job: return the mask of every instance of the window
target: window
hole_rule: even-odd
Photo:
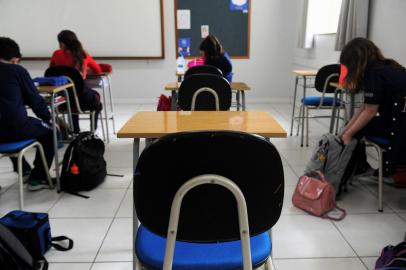
[[[308,0],[307,12],[306,27],[306,35],[305,48],[311,48],[313,43],[314,35],[321,34],[329,34],[336,33],[337,30],[342,0]]]

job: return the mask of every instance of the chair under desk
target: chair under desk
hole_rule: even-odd
[[[237,98],[237,109],[239,112],[240,108],[240,103],[241,105],[242,111],[245,111],[246,109],[245,92],[251,90],[251,87],[246,84],[247,83],[241,82],[231,82],[230,84],[231,88],[233,91],[237,91],[236,100]],[[165,85],[165,90],[167,91],[171,91],[171,110],[174,111],[176,110],[178,92],[180,84],[179,82],[172,82]],[[239,98],[241,94],[241,104]]]
[[[268,112],[208,111],[177,111],[160,111],[158,112],[138,112],[131,118],[127,122],[119,131],[117,135],[118,138],[129,138],[133,139],[133,171],[135,171],[140,153],[140,138],[158,138],[165,135],[178,132],[191,131],[214,130],[224,130],[245,132],[259,135],[268,138],[283,138],[287,136],[286,132],[276,120]],[[134,210],[133,213],[133,264],[136,260],[134,243],[138,228],[138,218]],[[132,269],[137,269],[134,264]],[[172,153],[168,153],[169,159]]]

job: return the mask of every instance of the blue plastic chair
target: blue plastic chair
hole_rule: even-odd
[[[50,188],[53,188],[53,184],[51,178],[49,174],[49,170],[48,165],[46,161],[42,145],[34,139],[28,139],[30,140],[19,141],[21,142],[1,143],[0,146],[0,152],[3,156],[14,157],[18,157],[18,171],[19,193],[19,208],[21,211],[24,207],[23,188],[24,181],[23,183],[23,170],[22,163],[25,152],[31,148],[36,147],[40,153],[44,168],[47,173],[47,178]]]
[[[155,141],[144,150],[139,159],[134,178],[134,202],[137,215],[141,224],[136,235],[135,248],[137,270],[144,266],[148,269],[181,270],[191,269],[196,270],[228,270],[241,269],[248,270],[265,265],[265,269],[271,269],[270,257],[272,249],[270,230],[280,217],[282,208],[284,189],[284,174],[280,156],[275,147],[268,141],[258,136],[245,133],[224,131],[182,132],[165,136]]]

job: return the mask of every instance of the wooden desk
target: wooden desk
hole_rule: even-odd
[[[303,99],[306,95],[306,91],[308,86],[307,83],[307,79],[314,77],[317,75],[317,70],[294,70],[292,71],[295,76],[295,85],[293,98],[292,107],[292,114],[291,123],[290,136],[292,136],[295,117],[296,100],[297,92],[297,88],[299,83],[299,79],[303,79]],[[304,119],[304,111],[303,109],[301,113],[300,111],[299,114],[302,113],[302,116],[299,115],[299,117],[303,117],[302,119]],[[304,131],[304,125],[302,125],[302,135]],[[297,135],[299,132],[299,128],[298,126]],[[303,145],[303,140],[301,144]]]
[[[104,72],[97,74],[87,74],[87,79],[86,77],[85,84],[92,88],[98,88],[102,90],[103,108],[104,114],[105,115],[101,117],[101,121],[105,120],[106,126],[106,135],[105,137],[108,144],[110,140],[109,137],[109,120],[112,120],[113,133],[116,134],[114,115],[114,106],[112,93],[111,80],[111,76],[110,78],[111,73]],[[110,108],[109,112],[107,111],[106,92],[107,88],[109,98]]]
[[[222,130],[239,131],[257,134],[267,138],[278,137],[286,137],[286,132],[270,114],[266,112],[247,112],[225,111],[196,111],[192,112],[182,111],[180,112],[171,111],[167,112],[138,112],[120,129],[117,135],[118,138],[130,138],[134,139],[133,146],[133,173],[135,171],[139,156],[140,151],[139,147],[140,143],[140,138],[158,138],[164,135],[184,131],[211,130]],[[138,228],[138,219],[133,205],[133,262],[136,263],[135,252],[135,240]],[[170,152],[167,156],[170,157]],[[133,269],[137,268],[134,265]]]
[[[241,93],[242,101],[242,109],[244,112],[246,108],[245,99],[245,91],[250,91],[251,89],[246,83],[242,82],[231,82],[230,84],[231,88],[233,91],[237,91],[237,98],[236,96],[237,102],[237,110],[239,110],[239,96]],[[165,90],[167,91],[171,91],[172,101],[171,108],[174,112],[176,110],[177,100],[177,91],[179,90],[180,84],[179,82],[172,82],[165,85]]]
[[[72,117],[71,110],[69,95],[67,88],[73,87],[74,85],[73,83],[69,83],[64,85],[58,86],[38,86],[37,89],[39,93],[49,95],[51,98],[50,107],[51,105],[51,114],[53,134],[54,155],[55,171],[57,191],[60,192],[60,180],[59,167],[58,146],[58,140],[56,123],[56,116],[57,112],[56,110],[58,106],[66,102],[67,106],[68,116],[70,127],[73,127]],[[65,98],[64,102],[55,102],[55,97],[60,94],[64,95]]]

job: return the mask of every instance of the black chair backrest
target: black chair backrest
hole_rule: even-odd
[[[186,78],[191,75],[196,74],[206,73],[211,74],[223,76],[222,71],[216,67],[209,65],[199,65],[201,66],[196,66],[191,68],[187,70],[184,76],[184,78]]]
[[[338,64],[330,64],[332,65],[327,65],[318,70],[315,80],[315,87],[317,91],[321,92],[330,93],[334,93],[336,89],[336,87],[331,86],[330,83],[333,82],[338,82],[340,73],[340,65]],[[326,87],[325,91],[324,92],[324,87]]]
[[[134,203],[140,222],[151,231],[159,235],[166,237],[172,201],[177,190],[187,181],[193,177],[205,174],[217,174],[228,178],[234,182],[244,194],[248,210],[250,235],[256,235],[270,229],[277,221],[281,215],[284,191],[284,175],[280,155],[274,146],[264,138],[246,133],[225,131],[203,131],[197,132],[177,133],[160,138],[143,151],[138,162],[134,178]],[[185,241],[202,242],[225,241],[240,239],[236,201],[232,194],[223,187],[216,185],[202,185],[191,190],[185,197],[181,208],[177,239]]]
[[[218,75],[208,74],[195,74],[191,75],[184,79],[179,88],[178,95],[178,103],[181,109],[185,111],[191,111],[192,100],[194,93],[200,89],[205,87],[209,88],[213,90],[217,93],[219,99],[220,111],[226,111],[230,109],[231,103],[231,88],[229,82],[223,77]],[[215,101],[213,94],[207,92],[203,92],[197,96],[195,110],[202,111],[212,111],[216,110]]]
[[[82,76],[78,70],[76,68],[68,66],[56,66],[52,67],[49,67],[45,72],[45,77],[62,76],[67,76],[73,81],[79,100],[82,95],[84,87],[84,81]],[[68,89],[71,106],[75,106],[75,103],[73,93],[71,88]]]

